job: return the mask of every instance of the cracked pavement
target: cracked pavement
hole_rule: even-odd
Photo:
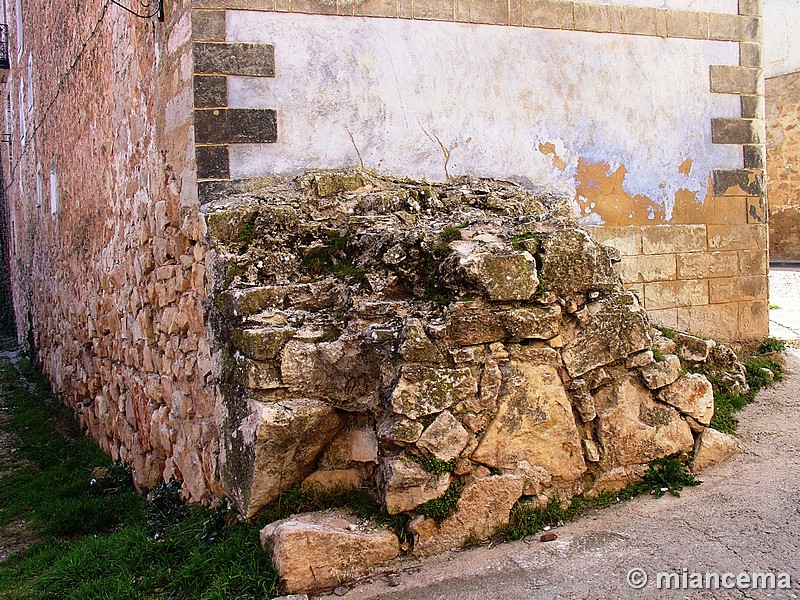
[[[378,598],[385,600],[531,600],[697,598],[800,598],[800,374],[800,349],[788,350],[786,380],[760,394],[755,403],[741,412],[738,435],[745,452],[701,474],[702,486],[685,489],[680,497],[642,497],[588,514],[553,531],[559,536],[556,541],[544,543],[535,538],[397,564],[399,586],[389,588],[386,577],[380,576],[345,593],[347,600]],[[792,590],[659,590],[653,583],[655,572],[684,572],[704,572],[789,572],[794,580]],[[643,590],[631,589],[625,579],[632,568],[644,569],[651,580]]]

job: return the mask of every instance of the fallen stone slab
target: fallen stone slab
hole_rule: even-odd
[[[509,474],[480,478],[467,485],[463,490],[453,514],[441,520],[419,517],[413,520],[408,527],[415,537],[414,553],[420,556],[425,556],[461,547],[468,541],[482,541],[493,535],[509,522],[510,511],[522,494],[524,485],[523,479],[515,475]]]
[[[662,390],[658,395],[658,399],[677,408],[682,413],[692,417],[704,425],[709,425],[714,413],[714,406],[713,389],[711,384],[703,374],[690,373],[682,377]]]
[[[693,472],[697,472],[719,463],[736,454],[742,451],[741,447],[738,441],[734,436],[720,432],[709,427],[704,430],[697,438],[695,442],[693,457],[690,463],[690,467]]]
[[[354,517],[342,509],[300,514],[268,525],[259,533],[262,546],[270,555],[283,585],[290,593],[313,593],[334,587],[342,582],[357,578],[392,560],[399,554],[400,546],[397,536],[389,530],[377,528],[368,521]]]

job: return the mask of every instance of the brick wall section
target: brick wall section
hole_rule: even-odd
[[[774,260],[800,261],[800,132],[797,125],[800,120],[800,73],[791,73],[778,77],[771,78],[766,81],[767,166],[770,218],[770,254]]]
[[[17,62],[13,25],[11,83],[4,92],[11,95],[16,112],[5,130],[12,132],[11,154],[2,149],[10,208],[15,216],[12,275],[17,324],[21,340],[31,340],[47,376],[92,436],[114,457],[130,461],[137,485],[148,486],[172,475],[185,480],[184,491],[195,501],[222,493],[218,475],[213,362],[202,303],[210,286],[204,224],[200,218],[194,172],[191,48],[191,13],[186,2],[169,2],[166,23],[137,19],[107,1],[93,0],[79,7],[65,0],[45,3],[23,0],[24,53]],[[27,79],[27,56],[30,51],[33,68],[34,107],[26,112],[27,130],[24,144],[20,144],[17,95],[20,79]],[[58,208],[51,215],[50,170],[52,160],[58,179]],[[36,167],[41,164],[42,206],[36,207]]]
[[[592,229],[593,235],[602,242],[618,249],[622,256],[618,269],[627,288],[637,293],[654,321],[659,325],[729,340],[762,340],[768,328],[767,230],[765,224],[745,222],[744,217],[741,223],[671,225]]]

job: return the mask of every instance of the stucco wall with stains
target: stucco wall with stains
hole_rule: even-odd
[[[266,77],[228,72],[218,84],[225,91],[199,112],[271,110],[277,125],[263,142],[221,140],[206,131],[198,141],[210,167],[200,173],[201,202],[211,200],[230,180],[356,165],[383,173],[440,181],[461,174],[514,180],[536,190],[561,192],[571,198],[581,223],[598,227],[598,235],[621,250],[628,285],[639,293],[650,313],[662,324],[728,339],[755,339],[767,335],[766,238],[764,184],[764,118],[760,2],[753,0],[609,0],[591,3],[560,0],[363,0],[331,2],[326,0],[196,0],[194,13],[207,23],[196,39],[206,46],[235,54],[256,46],[274,48],[274,70]],[[648,246],[640,237],[668,237],[660,227],[668,224],[674,240],[693,240],[687,245],[664,243]],[[732,231],[726,242],[717,227]],[[199,87],[205,96],[210,78]],[[643,268],[647,260],[659,266]]]

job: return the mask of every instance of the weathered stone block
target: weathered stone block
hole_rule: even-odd
[[[501,475],[481,478],[469,483],[462,492],[455,511],[452,515],[439,521],[422,517],[417,518],[409,524],[409,529],[414,536],[414,553],[419,556],[424,556],[463,546],[469,540],[480,541],[488,538],[496,533],[509,521],[511,509],[522,494],[523,482],[520,477],[513,475]]]
[[[715,196],[766,196],[766,184],[764,172],[760,170],[748,169],[718,170],[713,172],[714,192]],[[715,142],[716,143],[749,144],[763,144],[759,139],[750,140],[743,137],[741,141]],[[759,123],[763,131],[763,121],[753,121],[753,123]]]
[[[224,145],[219,145],[215,146],[196,146],[197,178],[216,179],[226,179],[230,178],[229,160],[228,153],[228,146]]]
[[[670,384],[677,380],[681,373],[681,364],[677,355],[670,354],[665,356],[663,361],[653,363],[641,369],[641,374],[647,385],[651,389],[658,389]]]
[[[619,251],[622,256],[635,256],[642,253],[642,247],[641,228],[637,227],[591,227],[589,230],[593,238],[602,244],[613,247]]]
[[[563,2],[558,0],[523,0],[522,6],[523,14],[523,21],[525,26],[552,29],[563,29],[570,30],[574,29],[574,17],[572,7],[572,3]]]
[[[339,412],[325,402],[308,399],[299,399],[270,403],[252,401],[250,405],[251,414],[239,428],[238,433],[254,454],[249,485],[240,490],[233,489],[236,502],[241,513],[249,518],[291,486],[302,481],[314,468],[314,463],[319,455],[343,425],[344,419]]]
[[[379,490],[384,505],[389,514],[397,514],[415,509],[422,504],[443,495],[450,485],[450,473],[431,474],[426,471],[417,463],[410,459],[397,459],[392,458],[384,460],[379,473]]]
[[[445,367],[437,368],[420,365],[409,364],[403,367],[401,377],[390,398],[390,402],[394,412],[415,419],[425,415],[439,412],[459,402],[475,400],[478,392],[477,383],[468,367],[452,369]]]
[[[586,231],[578,229],[563,229],[542,237],[541,273],[548,290],[560,295],[568,295],[594,291],[609,291],[621,288],[621,282],[604,247],[593,240]]]
[[[496,253],[484,251],[474,251],[461,257],[459,261],[459,269],[463,274],[464,278],[486,294],[491,301],[501,301],[529,300],[536,294],[539,284],[535,261],[532,255],[527,252],[501,253]]]
[[[681,412],[692,417],[704,425],[709,425],[714,412],[714,403],[713,390],[709,381],[701,374],[692,373],[685,375],[658,393],[658,399],[677,408]]]
[[[541,466],[552,476],[565,481],[572,481],[580,477],[585,471],[580,439],[569,399],[556,369],[551,366],[512,361],[499,394],[499,407],[471,459],[491,467],[511,470],[519,461],[526,460],[531,466]]]
[[[633,256],[624,257],[619,264],[618,269],[623,282],[627,284],[639,282],[650,282],[664,280],[672,280],[676,278],[676,257],[672,254],[667,254],[663,255]]]
[[[277,141],[277,118],[275,110],[269,109],[243,109],[222,108],[218,109],[205,109],[195,110],[195,136],[198,144],[255,143],[273,143]]]
[[[335,492],[344,489],[351,489],[360,488],[362,484],[361,472],[356,468],[346,469],[317,470],[304,479],[301,486],[302,489],[314,488],[321,491],[328,492]]]
[[[403,340],[400,351],[402,356],[405,361],[415,363],[435,363],[440,364],[445,361],[441,353],[428,337],[420,320],[419,319],[409,318],[406,322],[403,332]]]
[[[678,347],[678,353],[680,358],[693,362],[705,362],[708,358],[710,353],[716,346],[716,342],[713,340],[702,339],[691,335],[679,332],[674,339]]]
[[[710,300],[713,303],[720,302],[766,300],[768,296],[768,292],[769,282],[767,276],[755,276],[753,277],[746,277],[724,278],[714,279],[709,282]]]
[[[719,144],[764,144],[763,121],[751,119],[733,118],[712,118],[712,143]],[[715,188],[715,195],[722,195],[717,193]]]
[[[757,95],[759,89],[760,69],[742,66],[716,65],[710,65],[710,82],[711,92],[716,93],[745,94]]]
[[[503,324],[501,315],[479,302],[458,302],[452,311],[447,326],[447,336],[458,344],[465,346],[502,341],[509,335]]]
[[[393,533],[384,529],[377,529],[368,522],[354,517],[339,509],[315,513],[305,513],[269,524],[260,533],[261,545],[268,551],[284,586],[290,592],[316,592],[336,586],[343,581],[352,580],[395,558],[399,553],[399,541]]]
[[[450,412],[446,410],[440,413],[437,417],[424,431],[416,444],[420,449],[428,452],[440,460],[447,461],[457,458],[467,444],[471,436],[461,424]]]
[[[687,280],[649,283],[645,285],[644,303],[647,310],[670,308],[684,306],[694,306],[708,304],[709,300],[708,287],[708,280],[698,279],[696,280]]]
[[[738,274],[738,257],[735,252],[695,252],[677,255],[677,273],[679,279],[700,279],[712,277],[728,277]]]
[[[642,241],[643,253],[647,255],[655,255],[671,253],[705,251],[707,247],[706,238],[706,227],[702,225],[664,225],[662,226],[647,226],[642,228]]]
[[[503,324],[513,339],[549,339],[559,334],[561,326],[561,308],[557,304],[543,308],[534,307],[510,309],[502,313]]]
[[[602,450],[602,463],[607,470],[615,466],[638,465],[680,451],[689,451],[693,447],[694,441],[690,428],[674,408],[655,402],[650,392],[632,377],[627,377],[597,393],[595,397],[598,413],[596,429],[598,441]]]
[[[703,430],[698,436],[695,443],[693,457],[690,463],[691,470],[695,472],[699,472],[706,468],[722,462],[731,456],[742,451],[741,447],[737,439],[733,436],[720,432],[708,427]]]
[[[628,293],[621,293],[597,302],[591,319],[572,341],[563,349],[562,354],[565,366],[572,377],[578,377],[596,368],[626,357],[630,354],[646,349],[650,346],[649,326],[643,311],[634,297]]]
[[[226,37],[226,20],[225,11],[211,10],[213,11],[193,11],[192,16],[192,39],[196,41],[224,41]]]
[[[391,417],[382,422],[378,430],[378,437],[382,440],[397,443],[415,443],[422,434],[424,427],[421,423],[413,420],[400,417]]]
[[[756,225],[724,226],[708,226],[708,238],[709,248],[720,250],[764,250],[767,246],[767,231],[766,226],[762,224]]]
[[[220,74],[248,76],[275,77],[275,63],[274,46],[266,44],[214,43],[195,42],[193,52],[195,72],[201,74]]]
[[[227,88],[227,77],[215,75],[194,75],[194,104],[195,108],[218,108],[227,107],[228,103]]]

